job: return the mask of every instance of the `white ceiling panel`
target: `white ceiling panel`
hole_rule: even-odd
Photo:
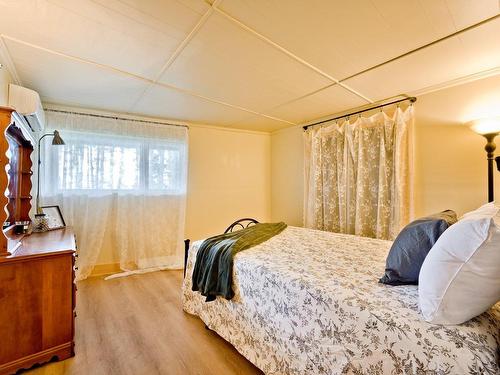
[[[39,92],[45,101],[62,104],[84,106],[91,108],[119,111],[128,111],[138,99],[147,86],[143,81],[133,79],[90,65],[80,63],[76,61],[62,58],[56,55],[7,40],[6,44],[18,73],[22,77],[23,85]]]
[[[289,127],[294,125],[287,122],[281,121],[266,117],[257,115],[251,115],[244,119],[232,125],[235,128],[239,128],[248,130],[272,132],[273,131]]]
[[[196,9],[176,0],[158,1],[150,0],[144,1],[122,0],[17,0],[1,2],[0,23],[0,33],[15,38],[63,53],[104,64],[149,78],[156,78],[165,62],[200,18],[201,6]],[[203,7],[208,6],[200,1]]]
[[[377,100],[392,96],[419,90],[452,80],[500,66],[500,43],[498,37],[500,33],[500,19],[497,19],[468,32],[429,47],[371,71],[345,81],[346,84]]]
[[[118,0],[148,15],[161,20],[166,24],[169,25],[171,21],[181,14],[186,13],[188,9],[201,15],[208,10],[209,4],[204,0],[160,0],[162,1],[154,0]],[[109,2],[109,0],[98,0],[101,2]]]
[[[311,95],[285,104],[266,112],[266,114],[290,121],[296,123],[303,123],[310,120],[323,117],[329,115],[351,108],[367,104],[367,102],[338,85],[334,85],[317,92]]]
[[[462,34],[456,37],[461,42],[460,54],[461,52],[462,63],[470,74],[494,67],[500,67],[500,18]]]
[[[335,1],[313,0],[309,1],[297,0],[280,1],[258,0],[232,0],[223,2],[219,8],[309,62],[338,79],[344,78],[451,33],[462,27],[467,26],[496,14],[499,8],[498,0],[459,0],[411,0],[403,1],[385,0]]]
[[[462,29],[479,22],[496,14],[500,11],[500,2],[497,0],[446,0],[446,4],[450,14],[451,14],[454,24],[457,29]],[[435,0],[425,0],[428,2],[432,2]],[[440,21],[438,18],[436,22]]]
[[[5,54],[3,64],[18,75],[25,86],[37,90],[45,100],[56,103],[254,130],[274,130],[320,118],[366,104],[361,96],[374,100],[415,92],[489,69],[500,67],[500,18],[494,21],[345,81],[359,95],[334,84],[335,78],[340,80],[500,13],[498,0],[357,0],[353,1],[301,0],[104,0],[0,0],[0,32],[12,57],[13,67]],[[179,89],[150,84],[156,80]],[[252,113],[257,112],[283,120],[279,121]]]
[[[241,110],[236,109],[216,103],[211,102],[182,93],[162,86],[154,85],[149,88],[142,99],[137,104],[131,112],[156,117],[162,117],[177,120],[189,121],[206,124],[210,124],[222,126],[230,126],[249,117],[249,113]]]
[[[219,100],[260,112],[327,85],[330,81],[307,67],[290,58],[270,45],[221,16],[214,13],[179,57],[162,77],[160,81],[202,94]]]

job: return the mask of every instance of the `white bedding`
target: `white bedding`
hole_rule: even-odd
[[[199,316],[209,328],[215,331],[266,374],[499,374],[500,316],[500,303],[482,315],[460,326],[446,326],[432,325],[423,321],[418,311],[418,292],[416,286],[389,286],[377,283],[385,268],[385,259],[391,242],[293,227],[289,227],[280,234],[262,244],[236,255],[234,265],[234,286],[235,296],[231,302],[219,297],[216,301],[206,303],[200,293],[191,291],[191,275],[200,241],[194,243],[189,254],[186,276],[183,286],[183,307],[186,312]]]

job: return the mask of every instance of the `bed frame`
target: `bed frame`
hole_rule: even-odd
[[[259,223],[256,219],[250,218],[243,218],[237,220],[227,227],[223,234],[226,234],[232,232],[236,230],[241,230],[247,228],[252,225]],[[190,239],[185,239],[184,242],[184,252],[185,250],[184,259],[184,278],[186,272],[188,255],[190,246]]]

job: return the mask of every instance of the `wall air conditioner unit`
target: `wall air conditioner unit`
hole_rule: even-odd
[[[45,116],[38,92],[13,84],[9,84],[9,107],[13,108],[18,115],[23,121],[26,127],[33,132],[39,132],[43,130],[45,126]]]

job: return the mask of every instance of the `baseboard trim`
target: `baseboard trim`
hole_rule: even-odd
[[[56,346],[34,354],[26,356],[16,360],[0,365],[0,374],[10,374],[15,373],[19,370],[24,369],[29,369],[35,365],[45,363],[51,361],[55,356],[60,361],[67,359],[74,356],[73,342],[68,342],[61,345]]]
[[[119,263],[111,263],[109,264],[99,264],[95,265],[90,275],[90,277],[96,277],[107,276],[115,273],[122,272],[121,268]]]

